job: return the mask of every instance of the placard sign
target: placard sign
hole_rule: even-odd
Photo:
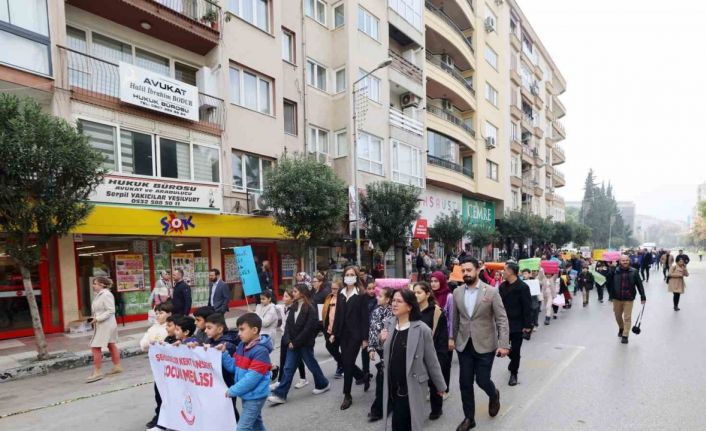
[[[245,296],[259,295],[262,290],[260,284],[259,278],[257,273],[251,246],[242,246],[240,247],[234,247],[234,251],[239,274],[241,279]]]
[[[198,88],[194,86],[124,62],[119,62],[120,91],[120,101],[166,114],[194,121],[199,121]]]
[[[215,349],[204,350],[203,346],[190,349],[183,345],[176,347],[167,344],[163,345],[155,344],[149,348],[149,359],[155,382],[162,400],[158,422],[160,426],[170,429],[184,431],[233,430],[237,427],[231,399],[224,396],[227,388],[222,375],[222,354]]]
[[[177,211],[207,212],[220,213],[222,201],[222,194],[218,185],[209,185],[186,183],[149,179],[125,177],[113,175],[106,175],[103,180],[89,197],[90,201],[98,203],[166,209]]]
[[[145,288],[144,265],[143,254],[121,254],[115,256],[116,274],[116,287],[117,291],[123,292],[127,291],[144,290]]]

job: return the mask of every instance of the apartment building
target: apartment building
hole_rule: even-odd
[[[506,210],[523,211],[560,221],[564,221],[564,200],[555,190],[566,185],[564,175],[557,167],[565,162],[566,157],[560,143],[567,136],[560,119],[566,115],[566,110],[559,97],[566,89],[566,82],[531,25],[514,0],[508,0],[508,11],[510,23],[509,32],[510,47],[505,51],[509,59],[510,113],[506,123],[510,133],[510,180],[505,204]]]

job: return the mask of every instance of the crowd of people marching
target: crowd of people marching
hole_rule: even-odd
[[[258,296],[256,312],[244,314],[237,319],[237,330],[228,328],[224,315],[228,310],[218,269],[211,270],[209,304],[189,315],[190,302],[178,271],[174,274],[175,288],[159,289],[153,297],[154,322],[139,343],[145,351],[156,342],[217,348],[223,355],[222,371],[240,431],[266,430],[261,412],[267,402],[271,405],[285,404],[291,388],[302,389],[310,385],[306,370],[313,380],[312,395],[321,395],[333,387],[314,356],[314,347],[319,339],[337,365],[332,378],[343,380],[340,410],[348,410],[354,402],[354,386],[366,392],[374,385],[375,395],[368,414],[369,422],[384,421],[384,427],[395,431],[422,430],[426,420],[435,421],[444,413],[444,402],[454,391],[450,377],[454,354],[459,368],[458,389],[465,419],[455,429],[465,431],[475,427],[474,381],[488,397],[488,413],[493,418],[500,410],[501,392],[490,377],[495,358],[508,357],[508,386],[518,385],[522,343],[530,340],[534,332],[556,320],[560,309],[570,309],[579,291],[585,308],[595,288],[598,301],[611,300],[621,342],[627,344],[632,324],[633,304],[638,294],[643,305],[646,300],[643,282],[649,282],[650,271],[661,267],[675,306],[677,312],[690,258],[682,252],[637,250],[624,252],[616,261],[594,261],[576,255],[566,258],[545,251],[537,268],[521,268],[522,260],[488,264],[466,255],[433,260],[422,251],[416,260],[417,272],[411,284],[396,289],[380,286],[364,267],[348,266],[341,277],[330,277],[325,272],[296,274],[296,285],[285,291],[278,305],[272,290],[266,289]],[[108,346],[115,364],[111,373],[121,373],[110,280],[101,278],[95,280],[94,321],[97,329],[91,345],[96,353],[95,369],[88,382],[102,379],[100,349]],[[155,417],[146,424],[148,430],[164,429],[158,425],[161,397],[155,384]],[[278,362],[271,363],[270,357],[276,337],[280,346]],[[555,261],[556,272],[545,270],[547,261]],[[532,294],[529,285],[539,284],[539,291]],[[170,274],[163,274],[162,280],[167,286]]]

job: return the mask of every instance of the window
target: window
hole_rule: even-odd
[[[335,132],[335,156],[336,158],[340,157],[344,157],[348,156],[347,141],[347,132],[345,129]]]
[[[46,0],[0,0],[0,20],[15,26],[43,36],[49,36],[48,29],[47,7]]]
[[[512,155],[511,158],[511,164],[510,166],[511,174],[516,177],[521,177],[521,160],[519,155]]]
[[[116,40],[97,33],[93,32],[92,39],[92,54],[96,57],[110,62],[117,63],[121,61],[129,63],[133,63],[132,49],[131,45]]]
[[[379,175],[383,175],[382,150],[382,139],[366,133],[362,132],[358,136],[357,151],[357,156],[358,170],[368,172]]]
[[[389,0],[389,6],[399,15],[418,30],[422,30],[422,0]]]
[[[327,91],[327,72],[326,68],[322,65],[308,58],[307,63],[307,83],[323,91]]]
[[[486,45],[485,52],[485,59],[493,68],[497,70],[498,68],[498,56],[497,54],[490,46]]]
[[[230,92],[231,102],[249,109],[257,111],[266,114],[272,114],[271,104],[272,98],[272,84],[270,80],[253,72],[232,66],[230,68]]]
[[[80,120],[79,123],[84,134],[88,136],[90,145],[104,157],[103,167],[110,171],[117,171],[116,146],[116,140],[117,133],[115,127],[83,120]]]
[[[513,141],[520,141],[519,136],[519,127],[517,123],[512,122],[511,125],[511,137]]]
[[[497,101],[498,93],[496,89],[491,86],[487,81],[485,84],[485,96],[486,100],[490,102],[492,104],[497,107]]]
[[[368,99],[378,103],[380,102],[380,79],[372,75],[369,75],[359,83],[360,87],[359,88],[367,87],[367,95]],[[359,69],[359,77],[363,76],[367,73],[363,69]]]
[[[79,123],[83,131],[89,138],[89,143],[104,156],[104,168],[110,171],[131,175],[140,175],[154,177],[173,178],[190,181],[220,182],[220,169],[219,148],[192,143],[183,142],[156,135],[143,133],[122,128],[80,119]]]
[[[422,161],[421,150],[398,141],[393,140],[393,154],[392,177],[393,181],[418,187],[423,187],[422,170]]]
[[[520,199],[519,192],[513,189],[512,194],[512,210],[516,210],[520,209]]]
[[[294,102],[284,99],[283,105],[284,119],[284,129],[285,133],[296,136],[298,131],[297,104]]]
[[[345,16],[344,3],[342,2],[333,7],[334,27],[334,28],[338,28],[343,26],[345,23]]]
[[[170,76],[170,60],[166,58],[139,48],[135,48],[135,65],[144,69],[146,69],[161,75]]]
[[[193,67],[177,62],[175,62],[175,79],[188,84],[196,86],[197,85],[196,80],[197,69]]]
[[[229,0],[228,3],[230,11],[237,16],[247,22],[269,33],[269,0]]]
[[[492,138],[495,143],[499,142],[498,141],[498,131],[497,127],[486,121],[485,126],[485,138]]]
[[[379,20],[369,12],[360,6],[359,5],[358,14],[358,30],[366,34],[375,40],[379,40]]]
[[[466,156],[462,158],[463,173],[466,175],[473,177],[473,157],[471,156]]]
[[[194,180],[199,181],[215,182],[216,183],[220,182],[219,161],[219,149],[200,145],[193,145],[193,156]]]
[[[20,68],[47,75],[51,75],[50,46],[46,0],[0,0],[0,21],[10,25],[4,25],[0,33],[0,46],[7,48],[0,50],[0,62],[13,65]]]
[[[166,138],[159,138],[160,164],[160,177],[182,179],[188,180],[191,179],[190,162],[190,144]]]
[[[431,130],[427,130],[427,140],[428,154],[433,157],[457,164],[459,159],[458,157],[459,149],[458,143],[454,140],[446,136]]]
[[[486,160],[486,174],[487,178],[497,181],[498,179],[498,171],[499,165],[489,160]]]
[[[315,154],[318,161],[325,163],[328,161],[329,149],[329,131],[313,126],[309,126],[309,152]]]
[[[152,176],[154,175],[154,171],[153,144],[151,135],[127,130],[121,130],[120,136],[122,173]]]
[[[283,28],[282,31],[282,59],[290,63],[295,64],[296,61],[295,56],[295,37],[294,33],[288,30]]]
[[[344,68],[340,68],[342,69],[337,70],[335,74],[336,83],[335,84],[335,93],[339,93],[345,90],[346,88],[346,69]]]
[[[265,159],[259,156],[232,151],[232,173],[233,187],[241,192],[246,189],[250,191],[262,191],[265,184],[265,173],[269,171],[273,165],[272,160]]]
[[[326,3],[321,0],[305,0],[305,14],[318,22],[326,27]]]

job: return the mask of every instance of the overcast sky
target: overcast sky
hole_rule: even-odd
[[[696,185],[706,180],[706,152],[699,128],[706,126],[706,52],[703,47],[706,37],[706,0],[673,0],[669,2],[652,0],[518,0],[520,6],[567,81],[567,92],[561,97],[568,111],[563,120],[568,138],[561,143],[567,155],[567,162],[559,167],[566,175],[567,186],[558,191],[568,200],[581,200],[586,172],[592,167],[600,180],[612,181],[618,199],[636,201],[637,213],[668,219],[686,220],[696,202]]]

